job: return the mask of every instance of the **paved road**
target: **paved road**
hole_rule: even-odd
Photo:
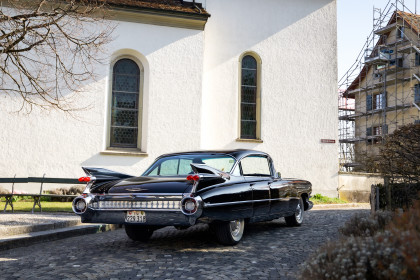
[[[369,210],[334,210],[312,210],[306,213],[304,225],[297,228],[287,228],[283,219],[247,226],[242,242],[232,248],[219,245],[209,231],[207,225],[200,225],[180,231],[168,226],[155,232],[150,242],[146,244],[130,241],[123,230],[76,237],[4,251],[0,255],[0,279],[144,279],[288,279],[295,279],[299,272],[299,266],[312,253],[329,239],[338,238],[338,228],[355,213]]]

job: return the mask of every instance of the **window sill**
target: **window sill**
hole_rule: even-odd
[[[263,140],[259,139],[245,139],[237,138],[236,141],[239,142],[244,142],[259,143],[263,143]]]
[[[114,149],[110,148],[108,149],[99,153],[102,155],[106,155],[125,156],[133,156],[146,157],[149,155],[145,152],[140,151],[142,150],[136,149]]]

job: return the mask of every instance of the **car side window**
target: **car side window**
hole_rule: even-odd
[[[249,156],[245,158],[244,157],[241,161],[241,165],[242,171],[243,176],[271,176],[270,165],[268,161],[268,158],[260,156]]]
[[[177,171],[179,159],[170,159],[172,160],[167,160],[161,163],[159,175],[164,176],[172,175],[176,175],[177,173]]]

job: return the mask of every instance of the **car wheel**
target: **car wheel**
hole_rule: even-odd
[[[302,198],[298,200],[300,201],[299,202],[295,210],[295,214],[287,217],[285,217],[286,224],[289,226],[299,226],[301,225],[303,221],[304,207]]]
[[[154,228],[138,225],[133,225],[125,224],[125,229],[127,236],[131,239],[135,241],[142,241],[144,242],[149,240],[154,231]]]
[[[242,238],[244,230],[245,223],[244,219],[237,219],[239,220],[235,220],[227,222],[222,222],[214,223],[212,226],[213,229],[219,242],[220,243],[224,245],[234,245],[238,243]]]

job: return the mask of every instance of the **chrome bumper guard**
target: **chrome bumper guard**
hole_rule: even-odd
[[[73,202],[73,205],[82,198],[86,201],[87,207],[85,211],[76,211],[74,205],[73,209],[76,214],[80,215],[83,223],[98,223],[125,224],[125,218],[127,211],[144,211],[146,215],[146,222],[138,224],[149,225],[165,226],[174,225],[181,225],[183,226],[194,225],[202,213],[203,204],[201,198],[198,196],[194,198],[197,203],[197,210],[193,213],[184,213],[182,203],[187,196],[177,195],[178,196],[144,195],[139,196],[131,195],[100,195],[86,194],[76,198]]]

